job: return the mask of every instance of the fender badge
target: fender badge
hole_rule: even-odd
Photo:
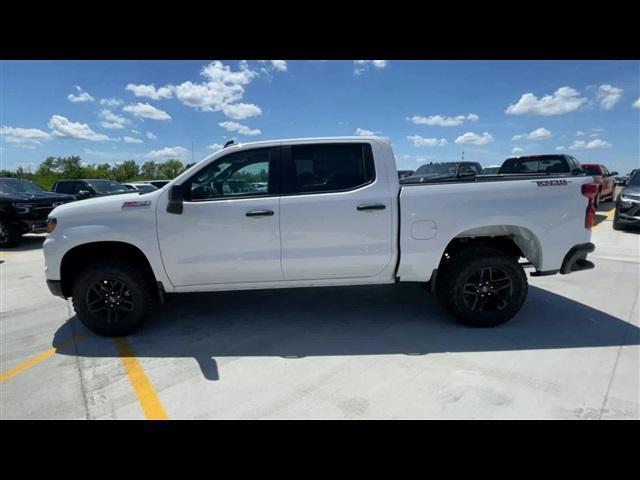
[[[122,207],[122,209],[133,208],[149,208],[151,204],[151,201],[126,201],[128,202],[123,202]]]

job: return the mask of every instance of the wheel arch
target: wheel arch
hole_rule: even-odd
[[[62,292],[65,297],[71,296],[71,292],[75,278],[77,278],[78,274],[93,262],[103,260],[116,258],[139,266],[142,270],[155,285],[156,279],[150,263],[145,254],[136,246],[126,242],[118,241],[99,241],[87,243],[74,247],[65,253],[60,264],[60,276]]]

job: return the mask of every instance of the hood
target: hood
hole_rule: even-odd
[[[59,219],[68,216],[70,217],[78,215],[87,215],[87,219],[104,212],[113,212],[122,211],[123,203],[134,201],[150,201],[148,208],[155,208],[155,203],[162,190],[158,190],[143,194],[138,191],[113,195],[98,196],[74,202],[67,203],[57,207],[49,214]]]
[[[628,186],[622,190],[621,195],[627,195],[640,196],[640,186]]]
[[[31,193],[10,192],[12,193],[0,193],[0,197],[2,200],[16,202],[69,202],[75,200],[72,195],[61,194],[52,192],[44,192],[35,194]]]

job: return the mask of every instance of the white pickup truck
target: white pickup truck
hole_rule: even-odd
[[[77,317],[92,331],[107,336],[127,335],[137,329],[166,293],[424,282],[449,312],[469,326],[494,326],[509,320],[520,310],[527,293],[526,266],[535,269],[531,275],[565,274],[594,267],[585,257],[595,249],[590,239],[595,213],[593,199],[598,187],[584,174],[506,175],[442,177],[426,182],[399,181],[390,140],[377,137],[340,137],[275,141],[230,145],[200,162],[158,190],[83,200],[57,207],[48,218],[49,235],[44,244],[46,281],[53,295],[72,298]]]

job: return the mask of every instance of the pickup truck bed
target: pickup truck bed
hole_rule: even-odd
[[[586,257],[595,247],[588,241],[595,211],[590,176],[563,176],[492,175],[416,183],[399,181],[390,141],[376,137],[345,137],[264,142],[227,147],[199,163],[156,192],[92,199],[58,208],[50,216],[51,234],[44,244],[47,281],[52,293],[73,299],[77,315],[91,329],[104,335],[124,335],[138,328],[157,300],[167,293],[392,283],[399,281],[428,283],[449,312],[465,323],[476,326],[494,326],[513,317],[525,300],[528,282],[519,260],[529,261],[538,276],[593,268]]]

